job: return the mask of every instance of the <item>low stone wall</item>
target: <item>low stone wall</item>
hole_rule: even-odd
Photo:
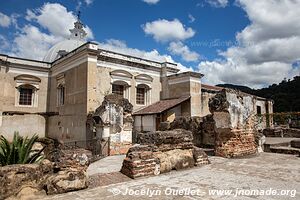
[[[86,171],[90,161],[91,153],[86,150],[75,149],[73,150],[60,150],[54,154],[59,154],[57,159],[56,156],[51,156],[48,152],[43,155],[54,161],[52,162],[47,159],[43,160],[40,164],[25,164],[11,165],[0,167],[0,199],[8,198],[15,199],[19,197],[24,197],[24,195],[34,195],[33,193],[40,195],[45,195],[58,194],[88,188],[88,179]]]
[[[123,164],[121,171],[124,174],[132,178],[137,178],[142,176],[157,175],[161,173],[169,172],[174,169],[177,170],[188,168],[205,164],[209,164],[208,157],[202,149],[193,146],[193,136],[191,132],[186,130],[180,129],[177,129],[169,131],[159,131],[152,133],[140,133],[138,142],[141,143],[134,146],[129,149],[125,158]]]
[[[267,137],[291,137],[300,138],[300,129],[291,128],[277,127],[276,128],[270,129],[265,129],[263,130],[263,134]]]
[[[128,151],[131,146],[132,148],[132,143],[125,143],[127,142],[122,143],[114,142],[110,142],[110,146],[109,153],[110,156],[115,155],[125,155]]]
[[[300,139],[296,139],[298,140],[292,140],[291,143],[291,147],[295,148],[299,148],[300,150]]]
[[[154,157],[153,151],[153,147],[146,145],[137,145],[139,146],[134,146],[128,150],[126,157],[123,162],[123,166],[122,167],[121,172],[131,178],[135,178],[143,176],[156,175],[160,174],[159,166],[160,168],[159,161],[159,160]]]
[[[226,157],[230,158],[246,156],[248,155],[255,154],[257,151],[255,141],[255,139],[252,132],[248,132],[244,130],[231,130],[227,129],[229,130],[221,130],[217,132],[215,154],[218,156]]]
[[[193,136],[191,132],[183,129],[173,129],[175,130],[165,131],[157,131],[153,133],[140,133],[138,137],[138,144],[147,145],[153,145],[153,148],[155,148],[155,151],[167,151],[175,149],[192,149],[193,147]]]

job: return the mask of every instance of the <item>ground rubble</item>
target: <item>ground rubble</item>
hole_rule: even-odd
[[[88,177],[86,171],[90,162],[91,152],[83,149],[78,149],[74,150],[60,150],[56,153],[60,154],[58,160],[53,160],[55,156],[51,156],[44,154],[46,158],[42,162],[35,164],[19,164],[0,167],[0,199],[31,199],[35,196],[40,196],[58,194],[84,189],[88,187]],[[47,154],[51,151],[49,150]]]

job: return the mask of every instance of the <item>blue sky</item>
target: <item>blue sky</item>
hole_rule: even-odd
[[[260,87],[279,82],[285,77],[289,78],[299,74],[299,64],[295,68],[295,63],[299,63],[300,57],[300,48],[295,50],[294,45],[300,43],[300,28],[298,15],[300,6],[300,1],[286,0],[149,0],[77,0],[55,1],[39,1],[12,0],[3,1],[0,10],[0,53],[23,57],[28,57],[36,59],[42,59],[42,55],[54,44],[68,37],[68,30],[75,18],[76,10],[80,9],[82,22],[86,25],[89,33],[89,40],[98,41],[104,47],[125,53],[134,54],[147,58],[159,59],[165,57],[177,63],[182,70],[190,70],[199,71],[205,74],[204,82],[212,84],[223,83],[232,83]],[[290,13],[285,21],[279,18],[286,12]],[[285,52],[279,51],[283,43]],[[291,31],[282,31],[286,27]],[[27,51],[32,47],[36,51]]]

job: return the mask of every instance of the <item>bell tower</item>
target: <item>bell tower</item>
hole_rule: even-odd
[[[69,30],[71,32],[70,39],[79,40],[85,40],[85,38],[87,34],[85,30],[83,28],[83,24],[80,20],[80,14],[81,14],[79,10],[77,16],[77,20],[74,24],[74,28]]]

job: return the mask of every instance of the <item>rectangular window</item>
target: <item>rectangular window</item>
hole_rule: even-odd
[[[58,106],[60,106],[64,105],[65,99],[65,87],[64,86],[60,86],[57,91],[58,99]]]
[[[257,106],[257,114],[260,115],[261,115],[261,106]]]
[[[20,88],[20,94],[19,101],[19,105],[32,105],[33,89],[27,88]]]
[[[112,87],[112,92],[113,94],[117,94],[123,96],[124,94],[124,86],[122,85],[113,84]]]
[[[137,88],[136,101],[137,104],[144,105],[145,103],[145,88]]]

